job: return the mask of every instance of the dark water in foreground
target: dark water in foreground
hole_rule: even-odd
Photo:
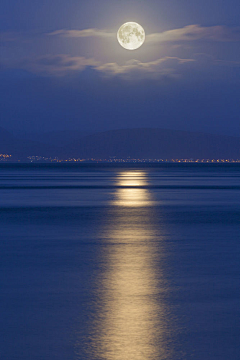
[[[4,360],[165,360],[238,360],[240,356],[240,166],[218,167],[202,166],[198,167],[118,168],[81,167],[57,168],[34,168],[26,167],[0,168],[0,279],[1,283],[0,306],[0,358]]]

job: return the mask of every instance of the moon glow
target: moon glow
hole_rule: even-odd
[[[120,27],[118,31],[117,36],[118,41],[122,47],[128,50],[135,50],[142,46],[145,40],[145,32],[141,25],[137,23],[133,22],[127,22]]]

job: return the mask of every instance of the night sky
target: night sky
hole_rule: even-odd
[[[111,129],[142,127],[153,127],[207,132],[240,136],[240,0],[171,0],[91,0],[85,1],[67,0],[26,0],[16,1],[2,0],[0,9],[1,17],[1,70],[0,75],[1,105],[1,115],[0,126],[17,134],[20,133],[78,129],[84,131],[99,131]],[[127,51],[118,44],[116,34],[119,27],[127,21],[135,21],[142,25],[146,33],[146,40],[143,46],[135,51]]]

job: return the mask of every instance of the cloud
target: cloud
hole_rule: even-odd
[[[176,71],[176,68],[183,66],[184,64],[188,64],[194,62],[194,59],[183,59],[175,57],[163,57],[165,58],[158,59],[154,61],[144,63],[137,60],[132,60],[128,61],[123,65],[119,65],[116,63],[107,63],[96,67],[96,70],[99,71],[108,76],[120,76],[126,78],[134,77],[139,79],[142,78],[175,78],[179,77],[179,72]]]
[[[130,60],[121,65],[115,62],[110,63],[106,63],[98,61],[93,58],[88,58],[76,56],[72,56],[67,54],[47,55],[34,58],[26,58],[10,64],[1,64],[6,68],[14,68],[23,69],[44,76],[52,76],[57,77],[82,72],[89,67],[103,76],[110,78],[115,77],[122,78],[127,80],[132,79],[136,80],[145,79],[153,79],[157,80],[162,79],[176,79],[190,75],[187,74],[197,74],[201,70],[211,69],[224,66],[231,68],[240,67],[240,61],[233,61],[217,60],[207,54],[201,53],[199,54],[194,54],[193,58],[185,59],[177,57],[171,57],[167,56],[150,62],[142,62],[138,60]]]
[[[63,76],[70,73],[78,71],[83,71],[87,67],[94,67],[98,66],[99,62],[93,59],[87,59],[83,57],[73,57],[69,55],[63,54],[56,55],[47,55],[43,56],[33,59],[24,59],[19,63],[18,67],[23,68],[32,72],[35,73],[46,75],[59,76]]]
[[[240,28],[233,28],[233,29],[223,26],[202,27],[198,25],[189,25],[182,28],[170,30],[161,33],[157,33],[151,34],[146,37],[147,42],[150,43],[172,42],[185,41],[191,41],[205,39],[203,40],[220,41],[224,42],[233,41],[240,41]]]
[[[219,26],[203,27],[194,23],[193,25],[189,25],[182,28],[165,31],[161,33],[155,33],[147,35],[146,39],[148,43],[170,42],[187,41],[191,41],[204,39],[206,40],[227,42],[230,41],[240,41],[240,28],[229,28],[225,26]],[[108,38],[115,37],[117,34],[104,30],[89,28],[91,29],[77,30],[69,30],[63,29],[52,32],[46,35],[53,36],[58,36],[75,38],[92,37],[97,37]]]
[[[193,25],[188,25],[182,28],[169,30],[159,33],[147,34],[146,41],[149,43],[176,42],[187,41],[206,40],[224,42],[236,42],[240,41],[240,27],[231,28],[219,25],[220,26],[203,27],[194,23]],[[88,28],[90,29],[76,30],[61,29],[44,35],[49,36],[56,36],[68,38],[85,38],[89,37],[110,38],[116,38],[116,33],[114,32],[93,28]],[[40,37],[44,34],[43,33],[3,32],[1,32],[0,37],[2,42],[10,42]]]
[[[116,34],[109,32],[105,30],[101,30],[93,28],[89,28],[91,29],[77,30],[68,30],[64,29],[55,31],[47,34],[47,35],[52,36],[58,36],[74,38],[94,37],[110,38],[114,36],[116,36]]]
[[[196,61],[195,59],[183,59],[176,57],[166,57],[158,59],[154,61],[147,62],[143,62],[136,60],[131,60],[122,65],[115,63],[103,63],[92,58],[88,59],[84,57],[72,56],[65,54],[59,54],[57,55],[47,55],[34,58],[23,59],[11,64],[5,64],[4,68],[17,68],[26,70],[36,74],[39,74],[45,76],[64,76],[78,72],[82,72],[87,68],[91,68],[105,77],[121,77],[127,79],[135,78],[136,79],[151,78],[153,79],[165,77],[170,78],[177,78],[185,66]]]

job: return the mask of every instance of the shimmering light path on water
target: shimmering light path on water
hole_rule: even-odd
[[[147,184],[147,180],[145,172],[124,171],[117,174],[115,184],[123,186],[114,193],[114,198],[111,203],[116,207],[113,220],[106,223],[103,232],[107,246],[102,254],[102,262],[103,266],[97,280],[98,285],[97,312],[92,327],[93,340],[89,352],[94,354],[94,358],[121,360],[122,359],[135,359],[144,360],[160,358],[167,355],[166,340],[169,334],[167,311],[164,301],[164,294],[167,290],[167,285],[162,272],[164,257],[164,242],[154,225],[152,219],[154,215],[151,209],[151,196],[148,190],[138,187]],[[134,189],[124,188],[124,186],[134,186]]]
[[[240,166],[179,166],[147,168],[75,167],[16,167],[0,167],[0,216],[1,238],[0,246],[1,286],[0,359],[37,360],[184,360],[238,360],[240,356],[239,338],[240,264]]]

